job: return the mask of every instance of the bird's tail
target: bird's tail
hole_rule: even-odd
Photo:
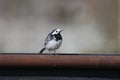
[[[46,49],[44,48],[39,52],[39,54],[43,54],[41,53]]]

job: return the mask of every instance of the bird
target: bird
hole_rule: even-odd
[[[50,55],[51,51],[55,53],[53,54],[56,54],[56,50],[61,46],[63,40],[62,39],[61,32],[64,30],[57,28],[56,28],[50,33],[49,33],[45,40],[44,47],[44,49],[43,47],[39,53],[40,54],[44,53],[43,52],[43,51],[48,50]]]

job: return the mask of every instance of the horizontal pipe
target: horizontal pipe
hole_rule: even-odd
[[[7,54],[3,55],[5,54],[0,54],[0,66],[19,66],[17,67],[22,66],[32,66],[47,67],[70,67],[68,68],[72,67],[76,67],[81,68],[79,67],[90,68],[120,68],[120,56],[103,55],[36,55],[38,54],[34,55],[19,55],[15,54],[9,55],[10,54],[5,55]]]

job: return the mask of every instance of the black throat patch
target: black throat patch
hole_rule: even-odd
[[[54,35],[56,39],[56,41],[61,40],[62,40],[62,37],[60,33],[55,35]]]

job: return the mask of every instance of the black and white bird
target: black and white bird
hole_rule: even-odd
[[[64,31],[58,28],[57,28],[55,29],[50,33],[48,35],[46,39],[45,40],[44,47],[40,52],[39,54],[42,54],[44,50],[48,50],[50,54],[52,50],[53,51],[55,52],[53,53],[56,53],[56,49],[58,49],[61,45],[62,41],[62,37],[60,33],[62,32],[60,31]]]

